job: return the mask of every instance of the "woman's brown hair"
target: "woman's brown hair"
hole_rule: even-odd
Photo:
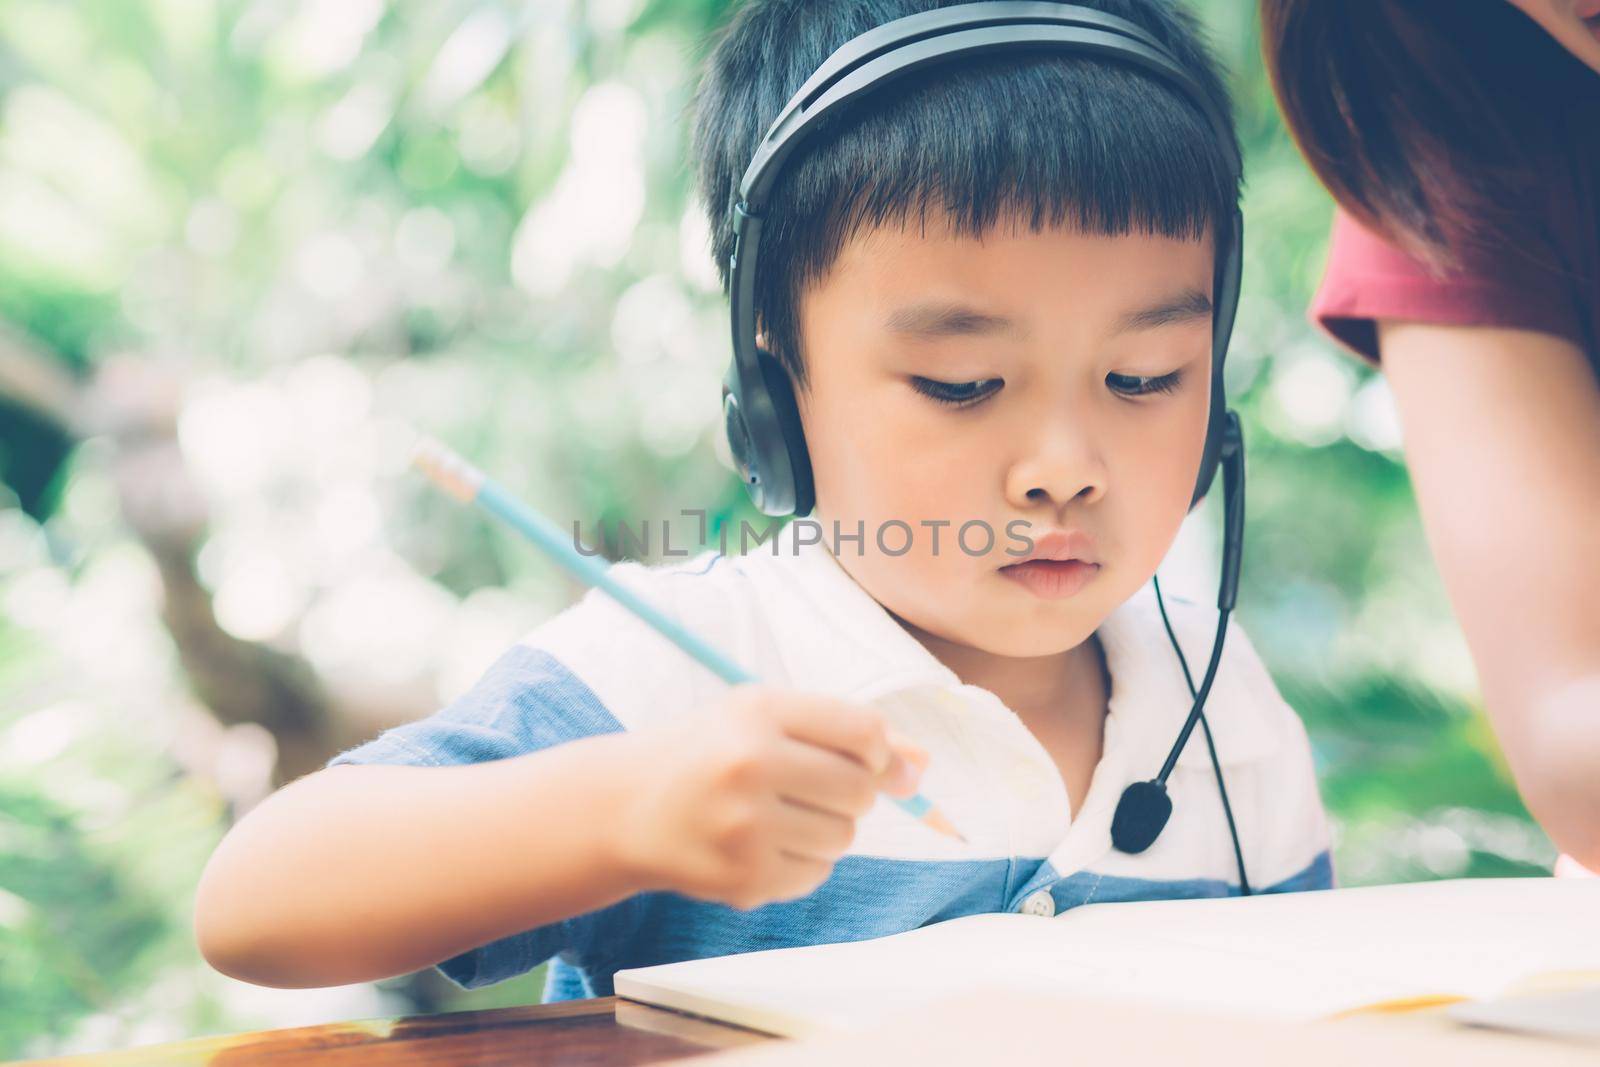
[[[1310,165],[1341,206],[1360,221],[1439,272],[1456,266],[1479,248],[1511,249],[1539,256],[1550,236],[1540,229],[1541,161],[1549,159],[1554,118],[1593,74],[1507,0],[1260,0],[1263,53],[1289,127]]]

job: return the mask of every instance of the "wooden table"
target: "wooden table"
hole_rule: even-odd
[[[132,1050],[29,1062],[31,1067],[53,1064],[77,1067],[297,1067],[304,1065],[380,1067],[498,1067],[504,1065],[551,1067],[616,1067],[667,1062],[712,1050],[774,1040],[771,1036],[610,997],[493,1010],[342,1023],[190,1040]]]
[[[1130,1065],[1186,1063],[1194,1067],[1254,1067],[1295,1062],[1307,1067],[1348,1067],[1353,1063],[1448,1063],[1461,1067],[1589,1067],[1600,1062],[1600,1045],[1555,1041],[1452,1025],[1441,1010],[1425,1009],[1299,1024],[1238,1020],[1123,1003],[989,993],[929,1007],[881,1030],[790,1043],[763,1034],[615,998],[329,1025],[196,1039],[137,1049],[30,1063],[29,1067],[299,1067],[312,1064],[336,1067],[495,1067],[502,1065],[612,1067],[669,1062],[741,1046],[764,1067],[877,1067],[905,1062],[975,1064],[1028,1061],[1069,1033],[1081,1059]]]

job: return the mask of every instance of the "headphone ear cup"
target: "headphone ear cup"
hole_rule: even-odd
[[[754,499],[762,480],[756,462],[749,429],[740,400],[739,376],[736,362],[731,361],[723,378],[722,396],[725,433],[734,467]]]
[[[792,514],[798,518],[807,514],[814,508],[814,487],[811,467],[792,379],[786,369],[767,350],[758,348],[758,361],[786,451],[793,476],[793,497]]]

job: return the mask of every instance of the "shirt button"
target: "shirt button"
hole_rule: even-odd
[[[1019,909],[1022,913],[1046,917],[1054,916],[1055,908],[1053,897],[1048,890],[1042,889],[1030,895]]]

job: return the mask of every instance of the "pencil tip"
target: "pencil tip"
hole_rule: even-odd
[[[420,435],[412,448],[410,464],[424,474],[438,486],[461,501],[470,503],[475,497],[483,481],[481,473],[445,445],[432,437]]]
[[[938,831],[954,838],[963,843],[967,843],[967,840],[943,814],[936,810],[929,810],[923,817],[923,821]]]

